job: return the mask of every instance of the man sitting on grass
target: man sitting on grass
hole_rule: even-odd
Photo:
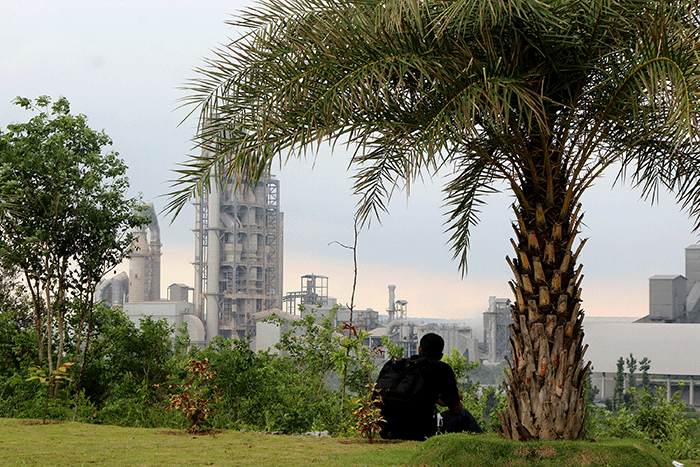
[[[406,359],[393,359],[386,363],[379,374],[375,388],[382,415],[385,421],[379,435],[386,439],[423,440],[440,432],[458,432],[467,431],[477,433],[484,433],[472,415],[466,410],[462,404],[454,372],[448,363],[442,362],[444,341],[438,334],[428,333],[421,338],[418,354]],[[435,410],[436,403],[449,408],[436,417]]]

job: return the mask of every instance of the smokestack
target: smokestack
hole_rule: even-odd
[[[148,258],[150,253],[146,235],[145,227],[135,232],[129,259],[129,302],[139,302],[146,301],[146,274]]]
[[[389,308],[387,309],[389,316],[389,322],[393,321],[395,318],[395,310],[396,312],[395,303],[395,292],[396,286],[394,285],[390,285],[388,286],[389,294]]]
[[[148,274],[150,282],[147,292],[147,301],[156,301],[160,300],[160,286],[162,245],[160,238],[160,231],[155,208],[152,200],[145,203],[146,209],[144,215],[150,217],[149,230],[149,247],[150,251],[148,265]]]

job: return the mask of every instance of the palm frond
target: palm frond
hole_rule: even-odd
[[[699,90],[697,1],[650,2],[643,0],[559,0],[545,3],[534,0],[466,0],[436,1],[408,0],[294,0],[288,3],[265,0],[245,10],[230,22],[245,31],[239,38],[218,50],[186,87],[192,92],[181,103],[199,111],[199,129],[194,148],[202,152],[177,169],[168,209],[175,213],[210,182],[211,173],[230,181],[252,183],[268,172],[274,160],[300,156],[326,143],[348,142],[358,149],[350,164],[356,165],[355,190],[360,197],[357,216],[363,223],[380,218],[394,189],[408,189],[415,179],[466,158],[484,164],[483,172],[467,172],[450,183],[449,194],[463,188],[462,201],[451,206],[452,243],[458,255],[463,255],[484,188],[477,173],[507,181],[520,200],[529,189],[544,193],[548,203],[565,191],[561,215],[565,215],[606,167],[618,161],[635,176],[633,183],[652,196],[657,185],[672,186],[685,194],[686,209],[695,216],[700,210],[690,193],[692,183],[681,176],[694,154],[681,146],[697,144]],[[668,168],[652,153],[655,149],[670,157]],[[467,180],[477,184],[474,189],[467,188]],[[466,209],[463,219],[455,209]]]
[[[454,177],[445,186],[443,191],[445,195],[445,205],[448,209],[446,225],[448,226],[446,232],[451,232],[450,243],[454,252],[453,259],[459,259],[459,268],[464,276],[468,272],[467,256],[469,248],[471,228],[479,222],[478,214],[485,203],[485,196],[499,192],[492,184],[497,178],[493,172],[493,165],[483,158],[475,157],[465,157],[456,164]]]

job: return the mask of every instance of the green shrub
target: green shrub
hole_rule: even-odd
[[[187,423],[177,414],[166,410],[169,404],[169,400],[163,389],[150,386],[144,381],[137,381],[133,384],[123,381],[114,389],[97,412],[96,423],[131,427],[139,427],[152,428],[161,427],[184,428]]]
[[[7,378],[0,378],[0,418],[42,419],[44,415],[47,387],[37,385],[35,381],[27,381],[26,377],[17,373]],[[61,421],[69,421],[73,419],[75,395],[71,395],[67,389],[63,387],[56,397],[50,397],[48,401],[47,419]],[[79,399],[76,421],[87,423],[95,423],[96,406],[81,392]]]
[[[189,420],[190,424],[186,430],[190,433],[196,433],[205,429],[210,414],[216,410],[216,404],[220,398],[220,392],[214,381],[217,372],[212,371],[208,359],[204,357],[201,361],[193,358],[185,368],[191,375],[183,385],[169,385],[169,390],[176,390],[170,397],[170,404],[167,408],[179,411]]]
[[[700,456],[700,419],[690,416],[684,403],[680,401],[678,392],[668,401],[663,390],[660,389],[653,395],[643,390],[638,393],[633,393],[635,399],[628,405],[637,409],[631,410],[625,407],[616,413],[600,408],[596,408],[589,413],[592,420],[592,429],[590,435],[598,437],[607,437],[641,439],[646,439],[663,452],[674,458],[681,459],[696,458]]]

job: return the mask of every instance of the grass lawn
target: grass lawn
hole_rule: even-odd
[[[405,442],[368,444],[359,440],[336,438],[317,438],[233,432],[199,436],[179,434],[166,430],[131,428],[73,423],[63,423],[43,425],[38,422],[13,419],[0,419],[0,467],[25,466],[228,466],[333,466],[344,467],[367,466],[406,466],[419,442]]]
[[[0,419],[0,467],[29,466],[252,466],[260,467],[317,466],[353,467],[357,466],[460,467],[552,467],[556,466],[595,467],[623,467],[658,466],[671,467],[671,462],[648,442],[637,440],[609,440],[570,442],[561,441],[520,443],[503,440],[494,435],[447,435],[434,437],[425,442],[382,442],[371,445],[362,440],[341,438],[317,438],[262,434],[235,431],[216,434],[195,436],[167,430],[132,428],[74,423],[59,423],[43,425],[36,421]],[[700,465],[694,462],[686,462],[687,467]]]

